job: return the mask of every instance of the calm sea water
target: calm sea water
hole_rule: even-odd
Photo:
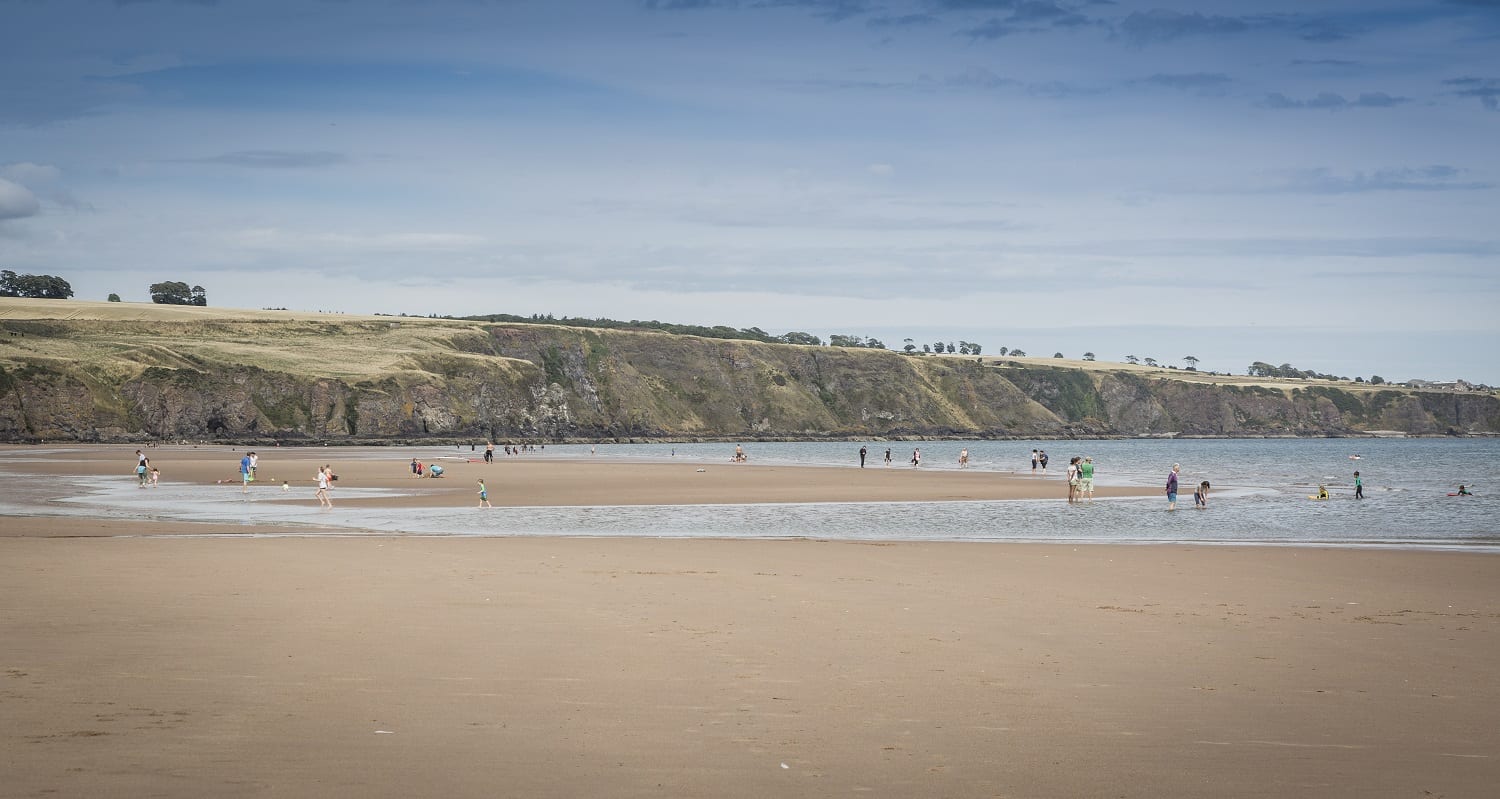
[[[894,469],[908,469],[913,449],[920,446],[924,470],[956,470],[960,449],[969,449],[971,470],[1030,474],[1030,450],[1045,449],[1052,460],[1045,480],[1058,491],[1056,500],[554,508],[402,509],[361,507],[358,498],[398,492],[343,487],[335,512],[320,512],[314,503],[258,499],[245,503],[215,487],[169,484],[145,493],[134,488],[134,477],[63,481],[25,477],[26,450],[0,455],[0,467],[13,475],[0,499],[0,515],[47,513],[97,517],[304,526],[308,532],[506,536],[523,535],[701,537],[800,537],[871,540],[999,540],[1077,542],[1193,542],[1456,547],[1499,550],[1500,439],[1259,439],[1255,440],[965,441],[891,444]],[[1110,500],[1070,506],[1063,501],[1062,475],[1072,455],[1093,456],[1099,484],[1161,486],[1172,463],[1182,464],[1179,511],[1166,513],[1164,497]],[[544,452],[513,457],[715,464],[729,461],[734,444],[549,445]],[[744,443],[752,463],[857,469],[859,442],[779,443]],[[468,448],[417,447],[334,450],[338,459],[432,460],[444,455],[469,455]],[[1205,479],[1214,486],[1209,510],[1193,511],[1190,487]],[[882,468],[887,443],[869,442],[868,468]],[[1366,500],[1353,500],[1353,471],[1363,474]],[[1307,500],[1320,484],[1330,488],[1330,502]],[[1475,497],[1447,497],[1462,482],[1477,492]]]

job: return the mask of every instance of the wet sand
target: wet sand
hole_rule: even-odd
[[[409,495],[360,501],[369,506],[448,507],[476,502],[477,479],[485,479],[494,505],[529,506],[920,501],[1066,498],[1065,476],[1056,470],[1037,476],[966,470],[901,467],[845,468],[765,465],[724,461],[633,462],[622,459],[551,458],[537,455],[497,456],[495,463],[483,463],[482,452],[456,451],[432,462],[444,467],[443,478],[416,478],[410,471],[411,450],[364,448],[354,452],[337,448],[278,448],[257,450],[260,457],[254,492],[274,499],[284,481],[294,488],[312,490],[318,466],[331,465],[338,477],[332,497],[337,501],[339,488],[395,488]],[[245,451],[219,447],[166,447],[143,450],[164,480],[224,485],[227,490],[241,491],[238,463]],[[120,446],[69,448],[38,461],[9,466],[35,473],[65,475],[133,475],[135,448]],[[1095,497],[1156,496],[1159,490],[1113,485],[1101,478]],[[5,452],[26,455],[26,448],[4,448]]]
[[[1487,796],[1500,781],[1500,556],[1482,553],[1245,547],[365,536],[289,538],[48,538],[79,519],[0,517],[0,795],[7,796],[889,796],[1334,797]],[[346,481],[417,480],[332,461]],[[521,459],[487,468],[516,478],[548,463]],[[776,493],[778,476],[734,484],[735,491]],[[622,478],[610,491],[645,490],[665,476]],[[115,451],[93,462],[108,474],[129,472]],[[166,477],[196,469],[154,453]],[[133,531],[129,525],[87,522],[92,534]],[[199,479],[228,470],[217,452]],[[706,472],[765,473],[724,464]],[[267,456],[262,475],[281,471]]]

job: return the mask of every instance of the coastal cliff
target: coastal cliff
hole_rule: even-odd
[[[429,319],[163,309],[151,306],[72,302],[18,307],[13,299],[0,316],[0,441],[266,440],[347,443],[387,440],[539,440],[636,439],[1166,436],[1488,435],[1500,432],[1500,399],[1488,393],[1414,390],[1351,383],[1236,377],[1111,364],[968,356],[914,357],[883,350],[759,343],[647,332]]]

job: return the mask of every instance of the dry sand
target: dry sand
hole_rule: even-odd
[[[1304,548],[439,537],[213,538],[45,538],[45,534],[89,527],[75,520],[0,518],[0,796],[540,796],[1468,797],[1493,795],[1500,778],[1500,557],[1487,554]],[[521,459],[488,467],[507,476],[548,464]],[[122,473],[119,451],[97,460],[98,468]],[[736,491],[775,492],[776,477]],[[634,491],[656,479],[616,477]]]

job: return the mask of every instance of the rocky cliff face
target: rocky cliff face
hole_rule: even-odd
[[[469,440],[760,437],[765,438],[942,436],[985,437],[1346,435],[1385,430],[1419,434],[1492,434],[1500,432],[1500,400],[1489,395],[1311,384],[1219,384],[1157,372],[1066,368],[996,359],[909,357],[886,351],[762,344],[626,331],[583,330],[542,325],[291,323],[153,325],[152,339],[99,321],[0,324],[29,336],[0,339],[0,440],[268,439],[340,442],[432,438]]]

